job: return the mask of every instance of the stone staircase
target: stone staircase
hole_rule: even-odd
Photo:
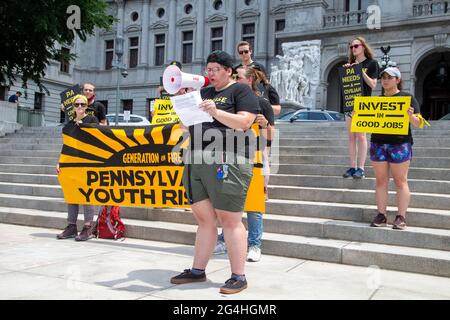
[[[450,122],[433,122],[431,127],[413,131],[415,143],[409,178],[412,199],[407,218],[408,227],[404,232],[386,228],[370,228],[369,223],[376,213],[373,171],[368,160],[366,170],[367,178],[363,180],[343,179],[341,175],[347,167],[346,131],[343,123],[307,124],[288,124],[279,126],[280,134],[279,149],[274,151],[279,157],[278,171],[271,176],[267,213],[264,219],[263,253],[282,256],[362,266],[376,265],[381,268],[450,277]],[[61,128],[54,128],[25,128],[17,133],[0,138],[0,223],[7,223],[61,229],[66,225],[66,207],[54,168],[61,149]],[[121,208],[128,237],[187,244],[194,244],[196,225],[191,213],[183,210],[140,208]],[[390,184],[390,206],[395,205],[394,186]],[[395,207],[390,207],[389,223],[395,217]]]

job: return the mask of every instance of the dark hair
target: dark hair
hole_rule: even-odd
[[[21,91],[17,91],[16,94],[22,95],[22,92]]]
[[[403,91],[403,81],[401,78],[400,81],[397,85],[397,89],[401,91],[402,89]]]
[[[237,45],[236,49],[239,50],[239,47],[247,45],[248,47],[249,45],[249,50],[253,51],[252,50],[252,48],[250,43],[246,41],[240,41]]]

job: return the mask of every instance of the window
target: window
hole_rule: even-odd
[[[216,0],[213,4],[214,9],[216,10],[220,10],[222,7],[223,6],[223,2],[220,0]]]
[[[306,112],[301,112],[297,114],[291,119],[296,120],[308,120],[308,113]]]
[[[43,103],[44,95],[43,93],[35,92],[34,99],[34,109],[37,110],[42,110],[43,108]]]
[[[133,107],[133,100],[131,99],[127,100],[122,100],[122,114],[124,110],[125,111],[129,110],[131,115],[133,112],[132,113]]]
[[[164,64],[165,56],[165,34],[158,34],[160,35],[155,35],[155,64],[156,66],[160,66]]]
[[[112,64],[114,52],[114,40],[106,40],[105,43],[105,70],[109,70],[112,69]]]
[[[70,65],[69,61],[66,61],[62,58],[60,62],[60,71],[65,73],[69,73],[70,69]],[[68,48],[62,47],[61,50],[62,55],[67,58],[70,53],[70,49]]]
[[[132,37],[134,38],[129,38],[129,68],[136,68],[138,63],[138,52],[139,38],[137,37]]]
[[[370,0],[346,0],[345,3],[345,11],[348,12],[355,11],[366,10],[369,5]]]
[[[138,12],[134,12],[131,14],[131,18],[133,22],[137,21],[139,17],[139,16]]]
[[[325,114],[318,112],[310,112],[309,115],[309,120],[327,120],[326,116],[325,115]]]
[[[164,16],[165,12],[164,8],[159,8],[157,11],[157,15],[160,19],[161,18]]]
[[[277,20],[275,23],[275,32],[279,32],[284,31],[285,27],[285,21],[284,19],[282,20]]]
[[[245,4],[248,6],[250,6],[252,4],[253,0],[245,0]]]
[[[191,4],[187,4],[184,8],[184,12],[187,14],[190,14],[192,12],[193,6]]]
[[[251,23],[249,24],[243,24],[242,27],[242,40],[245,41],[249,42],[251,46],[251,48],[254,48],[255,32],[255,23]]]
[[[211,31],[211,51],[220,50],[222,50],[223,44],[223,27],[219,27],[215,28],[212,28]]]
[[[4,86],[0,86],[0,101],[4,101],[8,98],[7,97],[8,88]]]
[[[184,31],[182,34],[182,63],[192,63],[193,47],[193,31]]]

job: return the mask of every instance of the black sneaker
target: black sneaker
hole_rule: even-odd
[[[397,215],[393,223],[393,229],[402,230],[404,230],[406,227],[406,220],[403,216],[399,215]]]
[[[358,169],[354,172],[353,177],[355,179],[361,179],[365,178],[365,173],[363,169],[361,168],[356,168]]]
[[[379,213],[377,215],[372,222],[370,226],[373,227],[386,227],[387,225],[387,218],[385,214]]]
[[[353,176],[355,174],[356,170],[355,168],[350,168],[344,173],[343,177],[346,178],[348,178]]]
[[[82,230],[79,235],[75,237],[75,241],[86,241],[94,237],[93,233],[92,235],[93,227],[94,226],[88,225],[84,225],[83,229]]]
[[[191,269],[185,269],[183,272],[178,275],[171,278],[170,281],[173,284],[184,284],[196,282],[202,282],[206,281],[206,276],[205,272],[199,275],[194,275],[196,274],[192,273]]]
[[[56,238],[60,240],[63,239],[73,238],[77,236],[78,232],[77,231],[77,225],[75,224],[69,224],[64,230],[64,231],[56,236]]]
[[[225,285],[220,288],[220,293],[227,294],[233,294],[238,293],[247,288],[247,282],[245,279],[244,281],[238,280],[234,278],[229,278],[225,283]]]

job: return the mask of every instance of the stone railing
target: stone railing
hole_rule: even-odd
[[[324,16],[324,28],[328,28],[358,25],[366,25],[368,17],[368,13],[364,10],[360,11],[342,12],[338,13],[330,14]]]
[[[18,108],[16,103],[14,103],[6,101],[0,101],[0,116],[1,114],[0,120],[8,122],[11,122],[16,123],[17,121],[17,108]]]
[[[450,1],[436,0],[431,1],[417,1],[413,3],[413,17],[431,16],[435,16],[439,15],[450,14]]]

